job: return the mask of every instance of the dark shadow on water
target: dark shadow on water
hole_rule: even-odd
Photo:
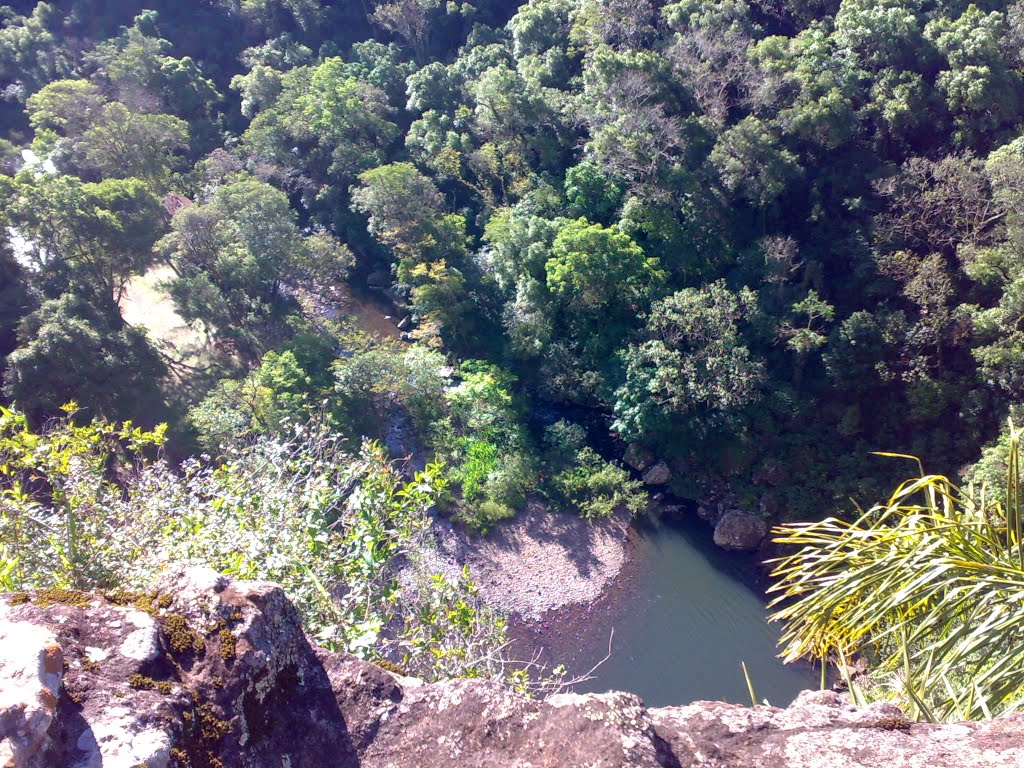
[[[701,558],[711,567],[748,588],[763,600],[769,581],[758,554],[729,552],[714,545],[714,527],[696,517],[696,503],[682,501],[680,505],[686,510],[686,518],[676,519],[657,513],[637,517],[631,526],[638,537],[649,540],[664,536],[679,536],[692,547],[694,556]]]

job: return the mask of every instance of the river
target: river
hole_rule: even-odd
[[[602,599],[585,608],[559,612],[549,621],[539,624],[514,624],[511,633],[528,648],[545,650],[541,660],[552,664],[562,661],[575,676],[589,669],[606,655],[611,636],[611,655],[594,673],[594,678],[574,688],[577,692],[620,690],[637,693],[649,706],[679,705],[702,699],[749,704],[750,699],[740,663],[745,661],[758,698],[777,706],[786,706],[800,690],[819,687],[819,673],[804,665],[783,665],[776,656],[779,627],[768,623],[762,587],[756,584],[757,569],[750,557],[724,552],[713,545],[710,528],[696,519],[690,525],[642,518],[635,526],[631,562]]]

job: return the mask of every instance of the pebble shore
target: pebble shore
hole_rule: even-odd
[[[549,511],[540,501],[532,500],[515,518],[501,523],[484,537],[468,534],[447,520],[435,518],[432,531],[437,547],[424,555],[429,569],[453,576],[466,564],[483,600],[493,607],[527,621],[538,621],[548,612],[576,605],[587,604],[599,598],[621,571],[628,559],[628,515],[621,515],[591,523],[572,515]]]

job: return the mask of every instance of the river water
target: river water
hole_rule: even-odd
[[[690,525],[646,519],[637,522],[631,561],[607,595],[592,606],[562,613],[542,625],[514,625],[511,633],[529,647],[545,649],[541,661],[565,663],[572,675],[581,674],[606,656],[611,639],[611,656],[595,671],[593,679],[574,688],[578,692],[617,690],[635,692],[650,706],[681,704],[703,699],[747,704],[751,703],[740,662],[745,662],[758,698],[777,706],[787,706],[799,691],[819,686],[819,673],[804,665],[783,665],[776,656],[779,627],[768,623],[762,585],[756,584],[756,564],[747,556],[726,553],[713,545],[710,528],[697,519]]]

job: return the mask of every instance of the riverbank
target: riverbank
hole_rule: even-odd
[[[487,536],[474,536],[441,517],[434,517],[432,532],[437,547],[424,555],[431,570],[454,575],[465,565],[484,602],[520,620],[536,622],[552,611],[590,604],[603,596],[627,564],[630,545],[630,520],[626,513],[591,523],[574,516],[550,511],[539,499],[531,498],[525,509],[514,518],[497,526]]]
[[[552,668],[562,664],[571,678],[584,675],[605,658],[592,679],[574,688],[579,691],[630,690],[649,702],[662,703],[686,699],[721,699],[738,703],[750,701],[740,663],[747,664],[760,697],[785,705],[801,689],[817,686],[817,674],[808,667],[783,665],[776,657],[779,628],[768,623],[758,556],[727,552],[714,545],[712,529],[695,516],[687,521],[654,515],[631,521],[625,517],[590,524],[573,516],[547,510],[542,504],[532,501],[527,510],[483,537],[469,535],[443,518],[434,521],[437,549],[427,553],[427,568],[456,576],[464,562],[484,601],[509,614],[510,657]]]

